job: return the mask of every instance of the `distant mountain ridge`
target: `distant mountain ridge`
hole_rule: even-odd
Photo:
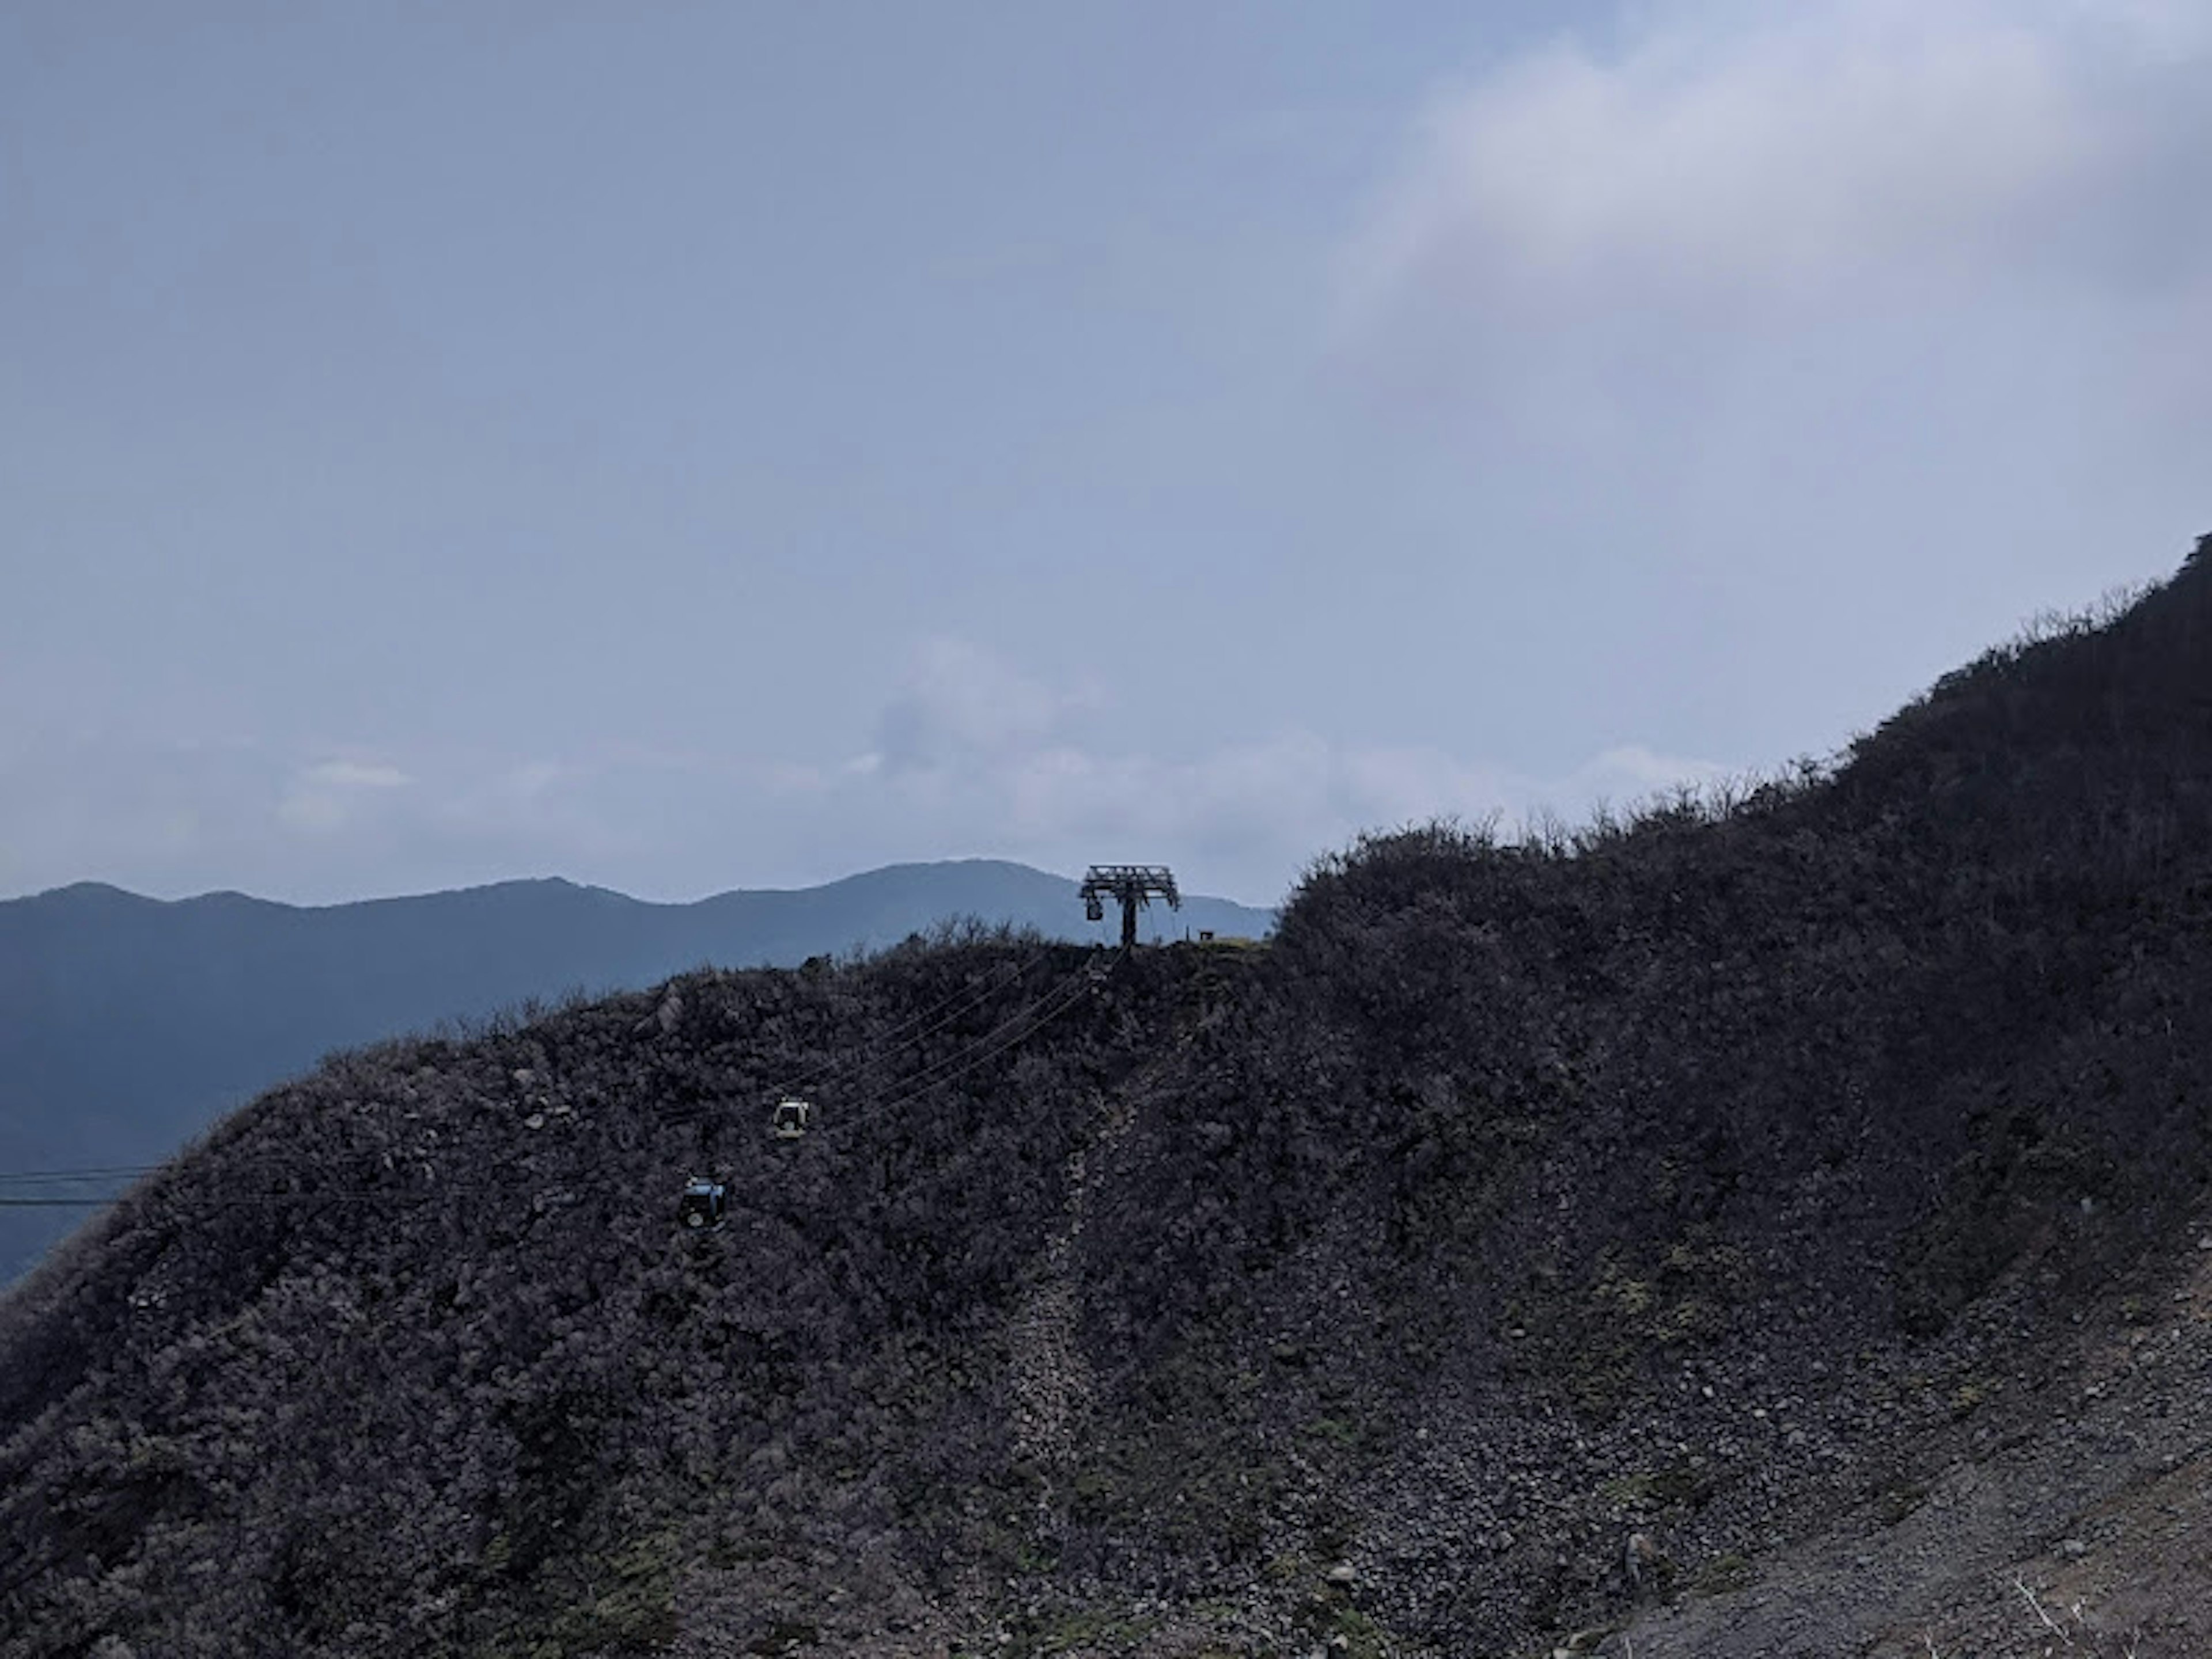
[[[305,908],[227,891],[166,902],[92,881],[0,902],[0,1171],[159,1162],[220,1115],[334,1050],[490,1015],[525,1001],[644,987],[708,962],[724,967],[793,966],[813,956],[881,948],[960,917],[1034,928],[1053,939],[1111,944],[1117,922],[1086,923],[1074,880],[1008,861],[977,860],[891,866],[806,890],[732,890],[688,903],[657,903],[558,878],[519,880],[425,895]],[[1273,912],[1195,896],[1176,912],[1156,907],[1142,918],[1148,938],[1266,933]],[[80,1218],[82,1212],[0,1208],[0,1283],[13,1278]]]

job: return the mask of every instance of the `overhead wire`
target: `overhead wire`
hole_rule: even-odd
[[[161,1165],[133,1164],[130,1165],[86,1166],[72,1169],[0,1172],[0,1181],[37,1182],[110,1178],[147,1173]]]
[[[781,1093],[802,1094],[839,1073],[876,1063],[936,1033],[1000,991],[1025,977],[1044,956],[1039,950],[1023,963],[1003,965],[994,981],[972,992],[956,992],[951,997],[901,1022],[861,1045],[859,1053],[831,1060],[779,1085]],[[907,1032],[927,1020],[926,1029]]]
[[[137,1181],[158,1171],[161,1165],[109,1165],[69,1169],[0,1172],[0,1188],[9,1185],[33,1189],[26,1192],[0,1192],[0,1207],[96,1207],[113,1201],[113,1196],[58,1195],[38,1189],[94,1182],[110,1185],[119,1181]]]
[[[945,1028],[964,1013],[1028,975],[1047,953],[1042,947],[1022,962],[1002,964],[991,981],[980,988],[964,987],[865,1041],[857,1054],[835,1058],[779,1085],[784,1093],[798,1093],[842,1072],[883,1060]],[[160,1172],[166,1164],[143,1164],[0,1172],[0,1184],[133,1179]],[[65,1201],[91,1204],[112,1200],[73,1200]],[[233,1168],[242,1163],[270,1161],[265,1159],[232,1160]]]
[[[1075,975],[985,1036],[966,1052],[969,1060],[941,1078],[928,1075],[967,1056],[952,1054],[914,1077],[904,1079],[872,1101],[865,1100],[854,1110],[839,1115],[830,1127],[842,1130],[950,1083],[1032,1036],[1079,1004],[1091,987],[1087,966],[1077,983]],[[1004,1032],[1003,1039],[994,1042]]]
[[[1086,960],[1021,1009],[973,1042],[857,1102],[833,1121],[836,1129],[846,1129],[957,1080],[1032,1036],[1071,1010],[1099,979],[1095,963]],[[1025,976],[1045,955],[1042,951],[979,990],[960,992],[869,1041],[870,1060],[830,1063],[801,1076],[811,1082],[862,1063],[878,1063],[943,1029],[1000,990]],[[230,1194],[205,1200],[219,1207],[291,1204],[305,1201],[359,1203],[422,1201],[477,1192],[505,1192],[504,1185],[444,1182],[414,1188],[381,1188],[373,1190],[308,1187],[295,1192]],[[0,1172],[0,1185],[144,1179],[168,1165],[85,1166],[80,1169]],[[84,1196],[0,1193],[0,1207],[106,1207],[128,1194],[118,1193]],[[722,1109],[704,1105],[654,1115],[653,1122],[663,1125],[700,1119]],[[890,1041],[926,1019],[929,1024],[895,1043]],[[425,1159],[408,1159],[407,1164],[432,1167]],[[244,1160],[246,1168],[269,1159]]]
[[[965,1076],[1030,1037],[1078,1005],[1097,981],[1091,963],[1085,963],[974,1042],[838,1114],[829,1125],[808,1129],[807,1134],[841,1133]],[[444,1187],[391,1193],[392,1198],[418,1201],[471,1190],[449,1184]],[[658,1127],[692,1121],[708,1115],[706,1108],[658,1115],[653,1121]],[[318,1195],[313,1192],[278,1196],[277,1201],[293,1201]],[[386,1195],[381,1192],[357,1195],[373,1202]],[[496,1191],[496,1188],[479,1188],[473,1190]],[[248,1197],[234,1201],[253,1202]]]
[[[870,1113],[870,1109],[888,1093],[905,1090],[921,1079],[932,1078],[931,1087],[950,1078],[933,1078],[933,1074],[952,1066],[994,1042],[1043,1006],[1088,985],[1094,979],[1095,965],[1087,960],[1042,991],[1025,1006],[951,1054],[932,1062],[908,1077],[898,1079],[860,1097],[838,1113],[836,1121],[842,1125]],[[653,1122],[662,1126],[694,1121],[720,1115],[727,1108],[718,1102],[702,1102],[690,1105],[663,1109],[653,1115]]]

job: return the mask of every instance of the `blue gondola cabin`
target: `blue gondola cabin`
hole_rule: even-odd
[[[692,1177],[679,1199],[678,1213],[680,1223],[687,1231],[696,1231],[721,1229],[726,1218],[726,1190],[724,1185],[702,1177]]]

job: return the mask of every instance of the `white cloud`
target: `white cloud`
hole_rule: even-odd
[[[1856,285],[1970,266],[2096,161],[2100,143],[2046,38],[1999,21],[1896,27],[1869,26],[1860,9],[1814,9],[1759,33],[1720,42],[1659,35],[1612,64],[1564,44],[1443,102],[1431,115],[1421,157],[1365,249],[1367,282],[1382,303],[1395,289],[1431,282],[1465,286],[1528,304],[1572,301],[1588,285],[1626,283],[1732,302],[1764,292]]]
[[[1055,690],[972,647],[939,642],[928,660],[958,665],[957,685],[1002,688],[1017,700],[1012,717],[928,726],[939,740],[914,748],[900,765],[764,768],[761,775],[781,784],[771,838],[818,860],[806,879],[895,860],[997,855],[1070,872],[1098,860],[1174,863],[1194,888],[1272,903],[1309,860],[1365,830],[1449,816],[1524,822],[1547,808],[1576,818],[1598,800],[1638,800],[1682,782],[1702,784],[1724,773],[1714,762],[1667,757],[1632,744],[1609,750],[1557,776],[1528,776],[1423,746],[1347,744],[1294,729],[1176,759],[1084,743],[1054,726],[1058,713],[1091,703],[1088,696]],[[911,684],[893,698],[884,724],[907,718],[917,698]],[[974,708],[962,695],[944,701],[964,716]]]
[[[2212,7],[2108,9],[2069,0],[1812,0],[1786,7],[1726,0],[1657,0],[1627,10],[1617,36],[1572,38],[1492,64],[1434,97],[1347,235],[1330,381],[1345,441],[1389,448],[1407,499],[1447,501],[1487,531],[1507,590],[1572,569],[1602,578],[1551,583],[1553,607],[1624,665],[1647,629],[1705,640],[1746,678],[1790,672],[1898,696],[2008,622],[2016,597],[2139,574],[2199,520],[2211,422],[2212,196]],[[1756,629],[1801,629],[1812,650],[1796,662],[1759,643]],[[1648,670],[1661,690],[1692,677],[1672,641]],[[1837,711],[1810,735],[1829,741],[1853,715]],[[1614,672],[1591,653],[1583,684]]]
[[[1297,728],[1170,757],[1083,739],[1059,717],[1097,702],[1086,689],[1060,687],[969,645],[940,641],[923,654],[925,665],[956,665],[957,693],[939,699],[931,742],[898,764],[612,749],[534,759],[422,747],[380,759],[298,759],[250,745],[33,746],[0,761],[0,878],[12,891],[92,877],[167,896],[228,887],[313,903],[556,872],[651,898],[684,899],[736,887],[801,885],[896,861],[997,855],[1071,873],[1094,861],[1169,862],[1191,890],[1273,903],[1314,856],[1346,844],[1358,833],[1444,816],[1523,821],[1547,806],[1572,817],[1601,798],[1624,803],[1719,769],[1625,744],[1553,777],[1526,776],[1430,747],[1341,743]],[[964,700],[975,686],[997,687],[1020,700],[1009,719]],[[885,714],[915,703],[913,678],[888,696]]]
[[[390,765],[339,759],[313,763],[299,769],[276,806],[276,819],[287,828],[313,836],[329,836],[344,828],[355,817],[364,797],[403,787],[412,781],[405,772]]]
[[[1638,13],[1642,26],[1611,53],[1567,39],[1444,92],[1422,116],[1408,159],[1352,246],[1347,264],[1348,319],[1355,337],[1455,312],[1474,326],[1539,324],[1626,302],[1653,316],[1743,321],[1740,308],[1923,304],[2106,265],[2114,195],[2161,160],[2194,167],[2203,125],[2161,116],[2160,97],[2191,82],[2209,36],[2201,8],[2031,3],[1898,4],[1890,0],[1815,0],[1790,8],[1671,3]]]
[[[1067,714],[1096,701],[1079,693],[1054,691],[962,640],[942,637],[927,640],[916,653],[903,687],[882,713],[878,732],[879,762],[895,770],[950,765],[1033,747],[1056,732]]]

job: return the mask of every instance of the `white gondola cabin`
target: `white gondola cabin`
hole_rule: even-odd
[[[772,1115],[771,1133],[776,1139],[794,1139],[805,1134],[811,1113],[811,1104],[807,1101],[787,1097],[778,1102]]]

